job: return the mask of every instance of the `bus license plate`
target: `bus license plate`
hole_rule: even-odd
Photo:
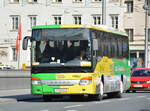
[[[59,89],[54,89],[54,92],[57,92],[55,93],[60,92],[67,92],[67,89],[63,89],[61,88]]]
[[[134,85],[134,87],[142,87],[142,85]]]

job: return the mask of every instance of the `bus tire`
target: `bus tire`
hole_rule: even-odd
[[[121,98],[124,90],[123,85],[124,87],[123,82],[124,81],[120,81],[120,91],[116,93],[116,97],[119,98]]]
[[[48,102],[51,101],[51,96],[49,95],[43,95],[43,100],[44,102]]]
[[[99,87],[100,88],[99,93],[97,96],[97,100],[102,100],[104,95],[104,85],[102,81],[101,80]]]
[[[107,94],[108,97],[111,98],[121,98],[122,97],[123,89],[124,91],[123,87],[123,83],[124,82],[120,81],[120,87],[118,92],[112,92]]]

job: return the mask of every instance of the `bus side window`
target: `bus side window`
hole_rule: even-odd
[[[126,39],[124,40],[123,41],[123,57],[128,58],[128,40]]]
[[[119,58],[123,57],[122,56],[122,48],[123,50],[122,45],[122,41],[119,37],[118,39],[118,47],[119,51],[118,49],[119,53],[118,51],[119,56],[118,54]]]
[[[112,57],[111,47],[112,41],[112,40],[109,36],[108,41],[108,57]]]
[[[114,57],[115,57],[115,52],[114,54],[115,50],[115,42],[113,38],[112,37],[111,44],[111,56]]]

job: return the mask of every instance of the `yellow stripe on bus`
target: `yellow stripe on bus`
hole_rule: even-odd
[[[107,32],[111,32],[107,29],[105,29],[101,27],[88,25],[73,25],[69,24],[67,25],[62,25],[59,27],[64,28],[89,28],[103,31]]]

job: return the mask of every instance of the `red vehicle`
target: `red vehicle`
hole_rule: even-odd
[[[150,91],[150,68],[136,68],[132,70],[131,77],[131,84],[130,89],[127,90],[127,92],[131,91],[135,92],[138,91],[142,91],[146,90]]]

